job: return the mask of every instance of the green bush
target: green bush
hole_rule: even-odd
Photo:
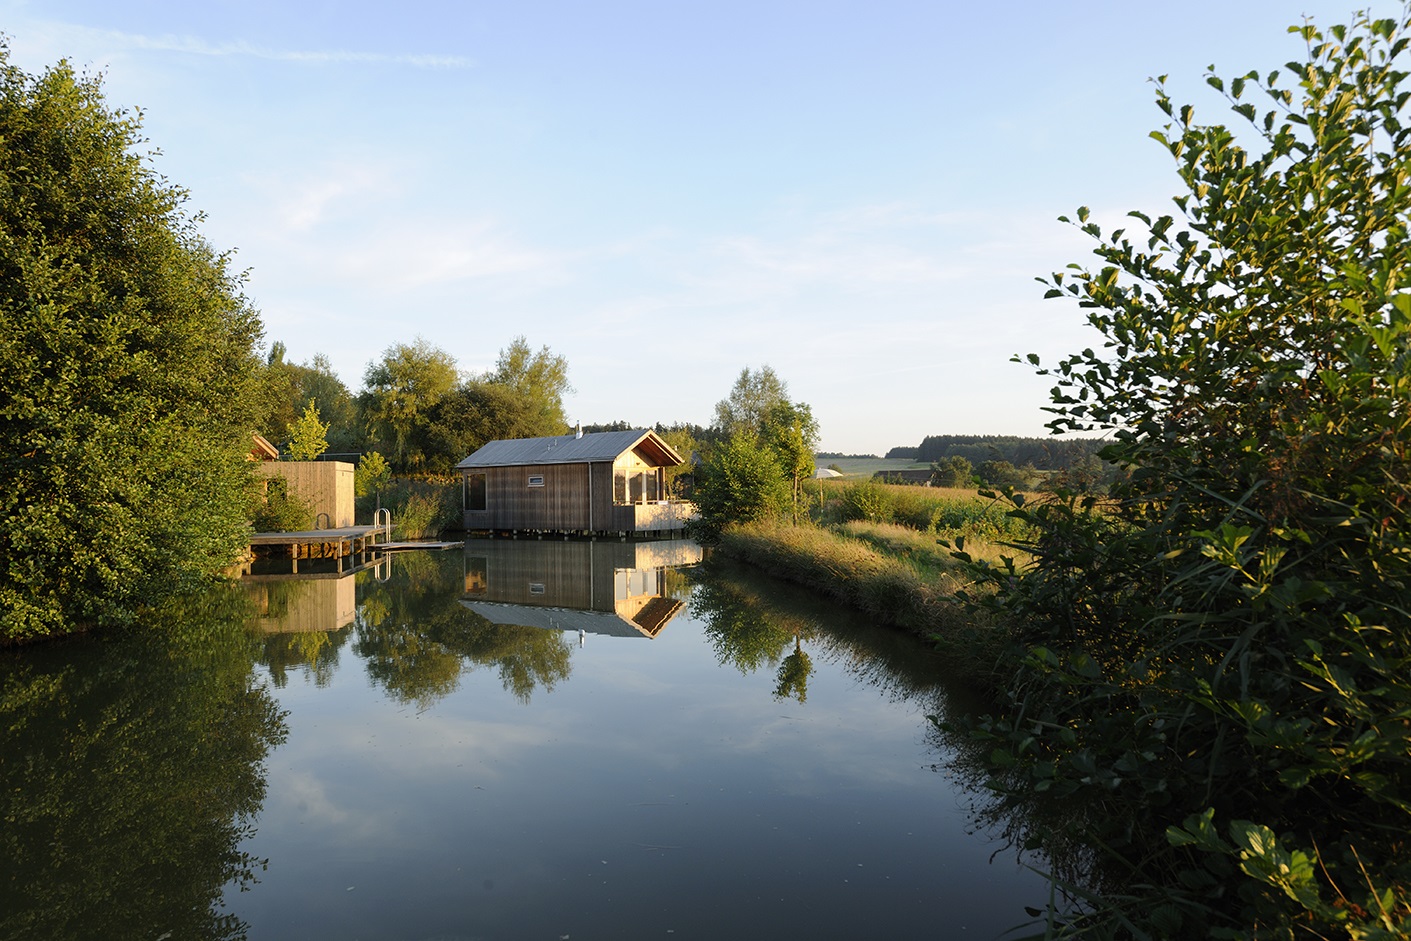
[[[894,500],[882,485],[869,481],[864,481],[846,486],[842,494],[841,505],[843,520],[863,520],[871,522],[890,522],[894,514]]]
[[[781,513],[792,504],[790,483],[773,449],[760,444],[753,433],[743,432],[735,435],[719,446],[697,473],[695,499],[700,518],[691,527],[701,538],[712,539],[729,523],[740,523],[771,517]]]
[[[1101,455],[1132,472],[1111,488],[1111,502],[1064,493],[1035,505],[1016,498],[1016,512],[1033,527],[1032,566],[988,572],[1019,639],[1009,707],[972,730],[990,745],[995,784],[1016,804],[1042,792],[1103,809],[1050,822],[1041,842],[1082,841],[1104,860],[1089,910],[1068,925],[1072,934],[1130,933],[1162,937],[1407,937],[1411,932],[1411,532],[1411,241],[1411,129],[1405,89],[1410,23],[1361,19],[1354,29],[1301,27],[1309,58],[1280,72],[1208,79],[1252,130],[1255,144],[1245,150],[1227,127],[1196,124],[1189,108],[1174,108],[1159,82],[1157,103],[1173,122],[1156,135],[1169,149],[1188,192],[1176,200],[1184,218],[1133,213],[1129,231],[1105,232],[1080,209],[1077,224],[1096,241],[1100,268],[1054,274],[1049,296],[1074,298],[1107,342],[1041,372],[1055,376],[1055,432],[1110,431],[1116,439]]]
[[[281,477],[275,476],[268,479],[264,499],[254,515],[253,524],[256,532],[292,532],[312,530],[314,526],[314,514],[310,504],[289,492],[287,481]]]

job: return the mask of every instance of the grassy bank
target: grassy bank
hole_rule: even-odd
[[[992,622],[965,611],[955,600],[955,593],[966,584],[960,568],[932,534],[898,525],[854,521],[833,526],[773,520],[730,526],[721,533],[715,549],[770,574],[809,587],[826,596],[872,615],[880,622],[918,633],[963,660],[975,679],[991,671],[1004,634]]]

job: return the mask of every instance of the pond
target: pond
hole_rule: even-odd
[[[395,553],[358,572],[252,576],[234,592],[189,603],[134,636],[71,641],[4,657],[6,883],[0,901],[0,936],[53,938],[454,939],[994,937],[1029,921],[1024,906],[1043,906],[1048,886],[1000,839],[976,824],[949,745],[928,718],[962,707],[943,681],[945,666],[924,644],[793,588],[715,559],[703,565],[693,542],[473,541],[462,551]]]

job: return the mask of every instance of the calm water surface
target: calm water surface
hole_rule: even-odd
[[[28,787],[33,803],[6,796],[10,875],[0,925],[14,937],[249,937],[255,939],[493,939],[998,937],[1046,899],[1046,885],[971,821],[969,795],[945,766],[952,756],[927,716],[955,708],[940,681],[943,668],[923,646],[790,587],[714,561],[702,566],[692,543],[491,542],[449,552],[407,552],[356,574],[248,579],[240,629],[223,631],[213,653],[190,637],[76,643],[6,662],[6,786]],[[178,624],[231,617],[224,610],[186,614]],[[241,650],[257,664],[240,676]]]

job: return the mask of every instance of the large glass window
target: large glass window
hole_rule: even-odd
[[[482,473],[467,474],[465,478],[466,486],[466,509],[473,511],[483,511],[487,509],[486,486],[486,474]]]

